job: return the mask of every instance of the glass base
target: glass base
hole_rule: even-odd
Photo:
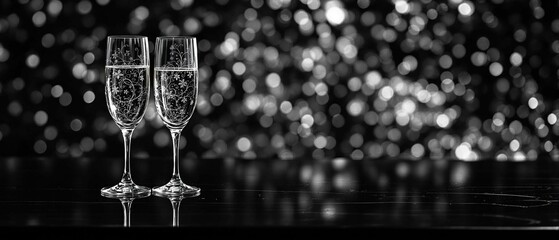
[[[151,189],[148,187],[140,186],[133,183],[126,183],[120,182],[120,183],[111,187],[105,187],[101,189],[101,195],[107,197],[118,197],[116,198],[125,197],[137,198],[140,197],[146,197],[151,195]]]
[[[193,186],[188,185],[184,183],[181,181],[175,181],[171,180],[166,184],[162,186],[156,187],[155,186],[152,190],[153,194],[157,196],[168,197],[178,197],[176,196],[191,197],[198,196],[200,193],[200,188]]]

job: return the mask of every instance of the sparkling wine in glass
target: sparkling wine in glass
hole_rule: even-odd
[[[166,197],[173,196],[194,196],[200,194],[200,188],[183,183],[180,176],[179,167],[179,144],[181,131],[188,123],[193,114],[196,105],[198,90],[197,42],[195,37],[181,36],[168,36],[164,37],[157,37],[155,45],[155,66],[154,71],[155,101],[158,114],[166,126],[170,130],[173,146],[173,170],[171,178],[167,184],[152,189],[153,194]]]
[[[101,195],[108,197],[134,197],[149,196],[152,190],[148,187],[138,185],[133,182],[130,170],[130,152],[131,138],[134,130],[144,116],[148,102],[150,89],[150,74],[148,40],[146,36],[121,35],[119,36],[109,36],[107,42],[105,76],[106,78],[105,93],[107,105],[111,116],[121,130],[124,142],[124,171],[120,182],[113,186],[105,187],[101,189]]]

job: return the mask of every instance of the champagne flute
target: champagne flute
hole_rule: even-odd
[[[196,106],[198,90],[197,42],[195,37],[183,36],[168,36],[164,37],[157,37],[155,45],[155,64],[154,73],[155,99],[157,112],[170,132],[172,137],[173,149],[173,170],[171,178],[167,184],[151,189],[155,195],[167,197],[172,196],[192,196],[200,194],[200,188],[188,185],[182,182],[179,171],[179,144],[181,131],[187,124],[192,116]]]
[[[106,79],[105,92],[107,105],[111,116],[121,130],[124,141],[124,171],[120,182],[113,186],[101,188],[101,195],[108,197],[128,197],[149,196],[151,193],[151,188],[137,185],[133,182],[130,170],[130,150],[131,138],[134,130],[143,117],[148,103],[150,87],[150,78],[148,40],[146,36],[137,36],[121,35],[119,36],[109,36],[107,41],[106,72]]]

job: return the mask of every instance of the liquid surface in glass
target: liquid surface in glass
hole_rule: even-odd
[[[196,105],[198,86],[198,70],[191,68],[166,68],[156,67],[154,71],[155,79],[155,103],[157,111],[165,124],[170,128],[183,128],[192,116]]]
[[[119,127],[124,128],[132,128],[136,126],[144,116],[148,101],[150,88],[149,79],[149,66],[130,66],[125,65],[121,66],[106,66],[106,79],[105,94],[109,111],[112,117]]]

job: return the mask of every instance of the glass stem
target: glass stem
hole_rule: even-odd
[[[121,182],[126,185],[130,185],[133,184],[130,168],[130,157],[131,137],[134,130],[135,129],[121,129],[122,133],[124,142],[124,171],[122,177]]]
[[[173,145],[173,171],[171,179],[172,182],[179,183],[181,182],[181,180],[179,168],[179,150],[180,146],[179,145],[180,141],[180,137],[182,129],[170,129],[171,133]]]

